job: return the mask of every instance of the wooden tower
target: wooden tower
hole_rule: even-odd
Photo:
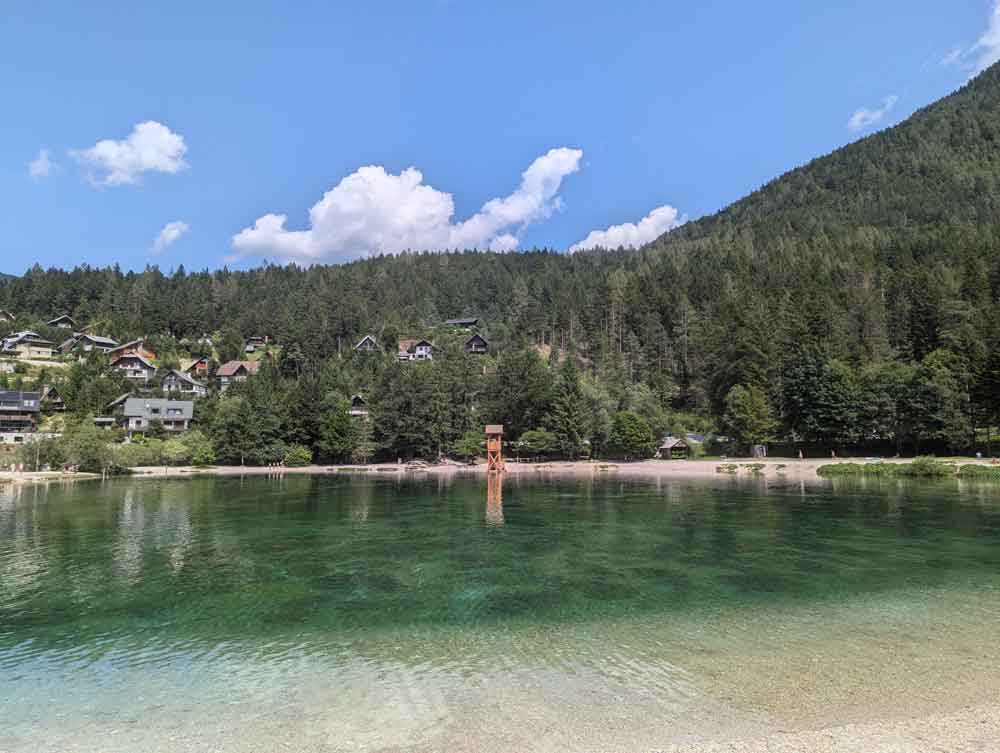
[[[503,425],[489,425],[485,427],[488,471],[493,472],[497,472],[505,470],[502,454],[502,445]]]

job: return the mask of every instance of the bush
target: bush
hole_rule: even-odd
[[[180,439],[169,439],[163,443],[162,450],[162,456],[165,463],[171,465],[185,465],[190,459],[192,454],[190,448]]]
[[[959,477],[965,479],[996,479],[1000,480],[1000,466],[989,466],[970,464],[959,466],[958,473]]]
[[[657,445],[656,439],[648,423],[640,416],[632,412],[625,411],[617,413],[614,417],[608,443],[608,450],[611,456],[624,459],[639,459],[650,458],[656,453]]]
[[[292,444],[287,447],[284,454],[284,464],[289,467],[303,467],[312,464],[312,452],[305,446],[296,444]]]
[[[932,457],[918,457],[912,463],[900,465],[899,474],[905,476],[928,478],[936,478],[951,477],[956,474],[957,469],[954,464],[940,461]]]

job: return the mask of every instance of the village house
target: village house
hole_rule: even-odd
[[[32,392],[4,390],[0,392],[0,432],[7,433],[21,433],[34,431],[36,423],[36,418],[40,410],[41,396],[39,392]]]
[[[464,349],[466,353],[471,354],[483,355],[488,353],[489,349],[489,344],[485,338],[478,334],[475,334],[464,343]]]
[[[180,393],[186,396],[197,397],[202,397],[207,395],[208,390],[207,386],[195,380],[185,372],[177,369],[172,369],[163,376],[161,382],[161,389],[167,393]]]
[[[47,326],[51,327],[55,327],[63,329],[73,329],[75,326],[75,322],[68,314],[63,314],[47,322]]]
[[[234,383],[245,381],[249,377],[257,374],[261,365],[261,361],[231,361],[220,366],[216,373],[217,378],[220,391],[225,391]]]
[[[0,309],[0,322],[7,323],[12,323],[16,320],[16,316],[11,312],[7,310]]]
[[[125,401],[123,413],[125,422],[125,427],[130,436],[147,431],[152,423],[159,421],[165,430],[171,432],[182,432],[189,428],[193,415],[193,402],[160,398],[148,398],[130,397]]]
[[[250,354],[255,353],[257,349],[264,348],[269,342],[269,338],[266,336],[251,336],[246,340],[245,347],[245,353]]]
[[[145,339],[140,338],[115,347],[108,351],[109,360],[113,361],[123,356],[137,355],[148,361],[155,360],[157,356],[156,351],[147,343]]]
[[[3,353],[25,359],[43,359],[52,358],[54,343],[43,338],[35,332],[29,331],[20,331],[5,338],[3,342]]]
[[[467,318],[462,318],[446,320],[445,323],[446,326],[456,327],[466,329],[470,329],[478,326],[479,322],[478,317],[469,317]]]
[[[62,354],[66,355],[72,352],[77,352],[81,360],[85,360],[86,354],[95,351],[99,351],[106,354],[120,345],[116,340],[111,338],[82,333],[78,333],[68,339],[59,346],[59,350]]]
[[[16,365],[15,361],[5,358],[0,358],[0,374],[10,374],[15,373],[16,369]]]
[[[434,345],[428,341],[423,339],[408,339],[399,341],[397,358],[401,361],[419,361],[432,360]]]
[[[110,364],[112,368],[119,369],[127,379],[138,382],[148,383],[154,378],[156,371],[156,367],[146,358],[135,353],[125,355],[121,355],[113,359]]]
[[[56,412],[65,412],[67,408],[66,404],[56,387],[53,386],[43,387],[41,394],[41,408],[47,411]]]
[[[361,395],[354,395],[351,399],[349,411],[349,415],[353,417],[366,418],[369,416],[369,411],[366,402]]]
[[[353,347],[356,351],[368,353],[375,352],[379,350],[376,339],[371,335],[366,335]]]
[[[195,378],[199,377],[204,378],[208,376],[210,368],[210,363],[208,357],[201,357],[191,360],[186,360],[182,361],[180,370],[189,376]]]

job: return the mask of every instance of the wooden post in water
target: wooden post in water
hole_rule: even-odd
[[[502,454],[502,445],[503,425],[489,425],[485,427],[488,469],[489,472],[500,472],[505,470]]]

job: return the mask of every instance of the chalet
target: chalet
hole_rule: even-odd
[[[245,352],[248,354],[254,353],[258,349],[266,347],[269,341],[269,338],[265,336],[251,336],[246,340],[245,347]]]
[[[8,323],[12,323],[16,320],[16,316],[11,312],[7,310],[0,309],[0,322]]]
[[[119,343],[115,340],[111,338],[83,333],[79,333],[63,342],[59,347],[59,351],[65,355],[75,351],[82,357],[86,354],[94,351],[98,351],[106,354],[118,347]]]
[[[63,314],[47,322],[47,326],[51,327],[55,327],[63,329],[73,329],[76,323],[69,315]]]
[[[44,358],[52,358],[54,343],[43,338],[39,335],[31,331],[23,331],[12,334],[3,340],[3,353],[25,359]]]
[[[220,366],[216,373],[220,391],[225,391],[230,386],[235,383],[244,381],[249,377],[257,374],[261,365],[261,361],[231,361]]]
[[[185,396],[200,397],[207,395],[208,390],[207,386],[195,380],[185,372],[177,369],[172,369],[163,376],[161,382],[161,388],[166,393],[180,393]]]
[[[154,377],[156,372],[156,368],[147,358],[135,353],[125,355],[120,355],[114,358],[110,364],[112,368],[119,369],[127,379],[137,382],[149,383]]]
[[[207,377],[209,372],[209,359],[206,357],[201,357],[193,360],[182,361],[180,370],[192,378],[197,377]]]
[[[464,343],[464,348],[465,352],[471,354],[484,355],[488,353],[489,349],[489,344],[485,338],[478,334],[475,334]]]
[[[445,323],[446,326],[469,329],[479,326],[479,321],[478,317],[471,317],[467,318],[462,318],[446,320]]]
[[[398,352],[397,358],[401,361],[419,361],[432,360],[434,345],[428,341],[423,339],[408,339],[399,341]]]
[[[690,448],[687,442],[683,439],[675,437],[668,437],[663,440],[659,449],[658,456],[663,459],[674,460],[685,460],[689,458],[690,454]]]
[[[15,373],[16,369],[16,365],[15,361],[5,358],[0,359],[0,374],[10,374]]]
[[[189,429],[193,416],[193,402],[158,398],[146,398],[130,397],[125,402],[123,414],[125,421],[125,427],[130,435],[145,432],[153,422],[158,421],[162,423],[164,429],[171,432],[180,432]]]
[[[53,386],[43,387],[41,394],[41,409],[54,412],[65,412],[67,408],[64,400],[58,390]]]
[[[109,403],[105,407],[105,412],[114,415],[121,415],[127,400],[135,396],[130,392],[122,395]]]
[[[371,335],[365,335],[354,347],[355,351],[367,353],[377,352],[379,349],[376,339]]]
[[[0,432],[21,432],[34,431],[36,418],[40,410],[41,395],[37,392],[11,391],[0,391]]]
[[[108,355],[112,362],[117,359],[123,356],[137,355],[149,361],[156,359],[157,355],[155,350],[147,343],[145,339],[140,338],[115,347],[108,351]]]
[[[369,410],[366,402],[361,395],[354,395],[351,399],[349,411],[349,415],[353,417],[367,418],[369,415]]]

